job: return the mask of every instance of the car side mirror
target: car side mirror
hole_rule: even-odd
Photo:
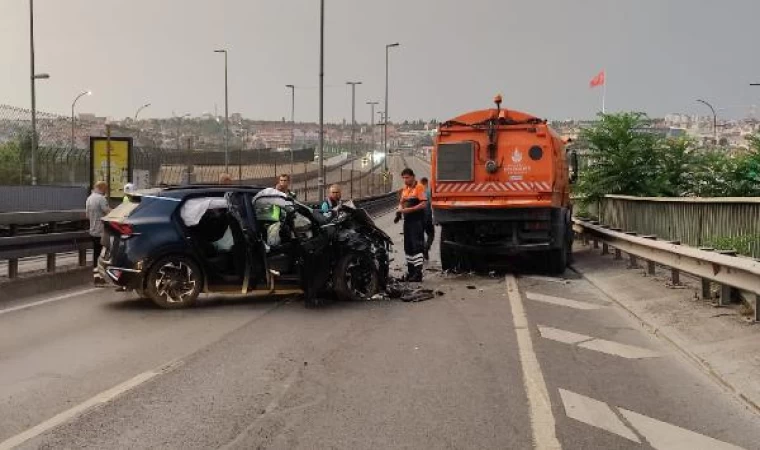
[[[579,169],[578,156],[577,152],[574,150],[568,150],[569,164],[569,180],[571,184],[575,184],[577,181],[579,173]]]

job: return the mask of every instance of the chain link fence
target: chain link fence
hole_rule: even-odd
[[[279,173],[291,174],[294,188],[302,201],[318,202],[319,161],[315,157],[316,139],[297,139],[294,151],[287,148],[269,148],[256,138],[256,124],[244,129],[240,127],[231,134],[226,153],[220,121],[207,118],[176,118],[163,120],[126,121],[109,125],[112,137],[131,137],[133,141],[132,165],[134,182],[141,188],[190,183],[217,184],[224,173],[230,174],[234,182],[269,186],[275,184]],[[90,183],[90,162],[89,137],[106,135],[106,119],[88,115],[76,117],[58,115],[37,111],[37,147],[34,169],[38,185],[87,187]],[[344,197],[353,198],[384,193],[390,185],[377,165],[373,166],[371,154],[372,144],[358,141],[354,146],[344,140],[327,141],[324,148],[326,184],[339,183],[344,189]],[[0,105],[0,186],[32,185],[32,131],[30,110],[7,105]]]

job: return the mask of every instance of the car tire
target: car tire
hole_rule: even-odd
[[[351,252],[341,257],[335,267],[333,284],[335,292],[340,300],[347,301],[356,301],[367,300],[379,292],[380,286],[380,275],[379,270],[372,258],[363,253],[355,252]]]
[[[197,264],[188,258],[176,255],[163,257],[154,264],[149,271],[145,290],[151,300],[160,307],[166,309],[177,309],[186,308],[194,305],[202,289],[202,278],[200,270]]]

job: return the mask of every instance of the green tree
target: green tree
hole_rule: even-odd
[[[692,139],[682,137],[678,138],[663,139],[658,149],[659,157],[658,157],[660,169],[662,173],[663,183],[661,191],[657,194],[667,196],[677,196],[688,195],[689,191],[693,189],[693,174],[699,171],[699,159],[696,154],[695,143]]]
[[[600,114],[600,120],[593,126],[582,130],[580,139],[588,144],[588,165],[578,185],[578,190],[589,201],[597,200],[607,194],[621,194],[639,196],[655,196],[660,194],[667,182],[662,170],[659,151],[660,143],[658,137],[645,131],[648,119],[644,113],[618,113],[616,114]]]
[[[4,144],[0,145],[0,185],[14,185],[21,184],[22,180],[22,164],[21,151],[17,142],[9,142]]]

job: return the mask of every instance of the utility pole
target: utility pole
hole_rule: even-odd
[[[324,146],[324,5],[324,0],[320,0],[320,58],[319,81],[319,167],[318,188],[319,198],[325,198],[324,191],[325,187]]]

